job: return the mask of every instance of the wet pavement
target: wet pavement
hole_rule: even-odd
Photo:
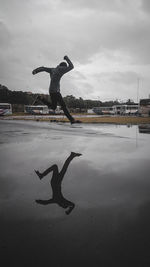
[[[150,245],[150,140],[150,134],[137,126],[126,126],[99,124],[88,124],[74,125],[57,123],[13,121],[0,121],[0,168],[1,172],[0,179],[0,242],[2,266],[52,266],[56,267],[65,266],[91,266],[95,267],[120,266],[138,266],[143,267],[150,266],[150,257],[149,253]],[[53,192],[50,182],[53,172],[50,167],[57,166],[59,173],[72,151],[83,155],[75,157],[68,164],[62,180],[62,196],[76,206],[66,215],[67,208],[61,203],[50,203],[44,206],[34,200],[47,200],[51,198]],[[47,170],[51,170],[40,180],[34,170],[38,170],[42,173]]]

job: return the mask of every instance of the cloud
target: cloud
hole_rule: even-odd
[[[143,9],[143,11],[149,13],[150,11],[150,1],[148,0],[142,0],[141,3],[141,5]]]
[[[62,60],[64,55],[68,54],[72,60],[75,66],[74,71],[62,79],[62,86],[64,94],[70,94],[70,89],[73,95],[74,88],[78,88],[74,94],[84,97],[97,97],[99,91],[98,86],[99,80],[96,75],[100,77],[105,73],[109,80],[109,91],[110,99],[114,94],[114,87],[115,82],[120,84],[123,89],[130,81],[135,79],[135,75],[140,75],[146,80],[145,94],[148,94],[149,82],[148,73],[150,61],[150,55],[149,51],[150,43],[150,19],[147,15],[149,5],[149,1],[135,0],[85,0],[50,0],[36,1],[32,0],[24,1],[14,0],[11,2],[7,0],[2,0],[0,4],[0,16],[1,50],[0,55],[1,65],[0,82],[11,89],[26,90],[43,92],[48,93],[49,77],[45,74],[41,74],[34,77],[31,74],[33,68],[43,65],[52,67],[57,65]],[[119,97],[124,97],[124,91],[122,88],[119,93]],[[107,97],[104,90],[102,98]],[[105,78],[105,86],[108,85]],[[110,82],[110,74],[112,78]],[[130,94],[130,91],[126,92]]]
[[[138,73],[132,72],[131,72],[127,71],[129,72],[125,72],[123,73],[119,72],[113,73],[113,75],[111,79],[116,83],[117,81],[117,83],[121,83],[121,84],[123,83],[127,85],[128,85],[132,84],[131,85],[135,84],[135,82],[138,78],[139,77]]]
[[[139,3],[141,1],[137,0],[131,0],[133,1],[127,0],[123,1],[117,0],[92,0],[94,1],[88,0],[75,0],[77,1],[71,0],[62,0],[62,1],[65,6],[66,7],[71,9],[74,8],[82,10],[80,9],[90,9],[91,11],[96,10],[104,12],[116,12],[121,11],[125,12],[126,10],[130,10],[131,8],[135,8]]]
[[[9,31],[4,23],[0,21],[0,36],[4,37],[2,39],[1,37],[0,47],[3,49],[8,47],[8,46],[11,42],[11,35]]]

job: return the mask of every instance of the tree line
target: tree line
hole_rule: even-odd
[[[16,105],[32,105],[33,101],[34,101],[38,94],[37,92],[37,94],[29,92],[15,91],[10,90],[5,86],[0,84],[0,102],[3,103],[8,103]],[[82,98],[81,97],[77,98],[72,95],[68,95],[63,98],[68,108],[72,109],[76,109],[77,108],[81,110],[82,109],[91,109],[94,107],[101,107],[105,106],[110,107],[114,105],[120,104],[121,103],[117,100],[113,101],[107,101],[103,102],[99,100],[85,100]],[[43,96],[48,100],[50,101],[49,96],[50,95],[45,94],[41,95]],[[131,104],[135,103],[133,101],[129,99],[126,103]],[[42,104],[40,101],[35,104]]]

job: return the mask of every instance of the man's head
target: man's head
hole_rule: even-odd
[[[66,62],[62,62],[58,65],[62,67],[67,67],[67,63]]]

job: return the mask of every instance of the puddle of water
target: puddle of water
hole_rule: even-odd
[[[2,143],[0,149],[1,156],[0,167],[1,171],[0,186],[0,207],[1,245],[6,261],[13,263],[17,266],[25,266],[29,265],[43,266],[49,264],[54,266],[149,266],[149,229],[150,217],[149,213],[150,201],[150,182],[149,178],[150,168],[150,135],[140,132],[138,126],[131,127],[110,125],[84,125],[80,128],[45,123],[19,122],[1,122],[0,132]],[[62,181],[61,190],[64,198],[75,204],[74,208],[68,216],[64,213],[67,209],[56,203],[45,205],[36,203],[35,199],[47,200],[52,198],[52,188],[50,182],[54,171],[48,172],[41,181],[33,170],[39,170],[42,174],[53,165],[57,165],[59,173],[72,151],[82,153],[82,156],[74,158],[69,164]],[[13,131],[13,135],[6,135],[9,131]],[[60,196],[60,191],[56,195]]]

